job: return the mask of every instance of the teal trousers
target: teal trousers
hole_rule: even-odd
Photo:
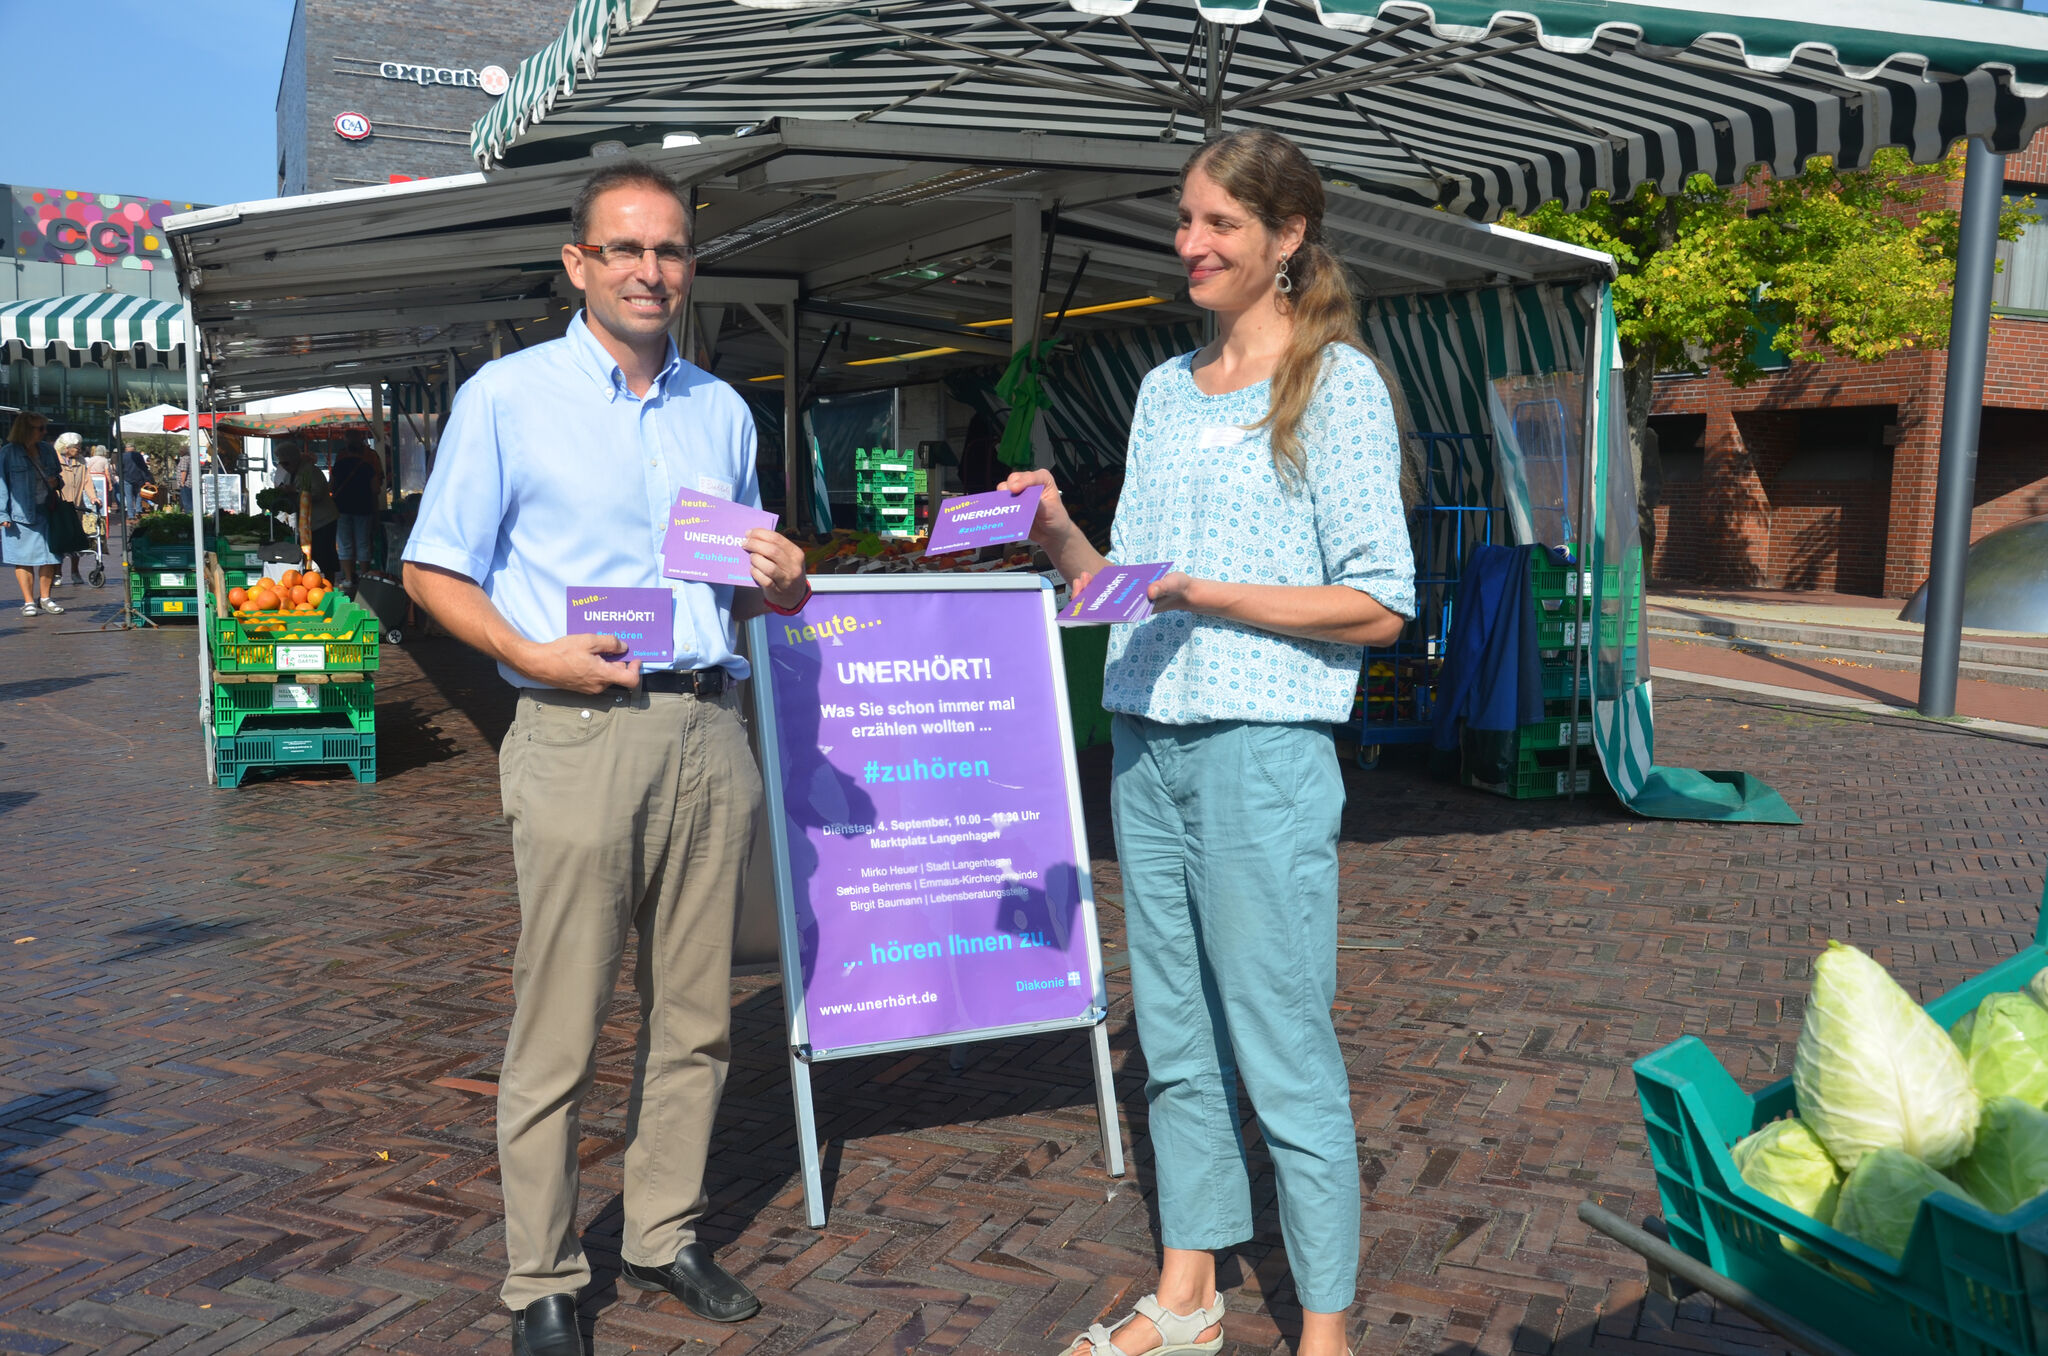
[[[1113,823],[1125,890],[1124,904],[1138,1032],[1148,1071],[1146,1091],[1164,1245],[1208,1251],[1243,1242],[1254,1233],[1250,1181],[1235,1095],[1242,1079],[1274,1164],[1281,1226],[1299,1302],[1310,1312],[1342,1311],[1352,1302],[1358,1265],[1361,1199],[1348,1073],[1330,1017],[1336,989],[1337,842],[1344,791],[1328,726],[1232,722],[1175,727],[1121,714],[1114,721]]]

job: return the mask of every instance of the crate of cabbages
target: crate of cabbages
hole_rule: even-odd
[[[2048,1355],[2048,1059],[2048,927],[2037,927],[2034,944],[1922,1008],[1869,955],[1835,941],[1817,958],[1791,1076],[1751,1097],[1740,1088],[1705,1043],[1689,1036],[1641,1060],[1635,1073],[1671,1244],[1865,1356]]]

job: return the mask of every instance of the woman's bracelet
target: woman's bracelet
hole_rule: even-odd
[[[784,607],[777,604],[763,591],[763,603],[769,611],[782,616],[794,616],[801,612],[811,599],[813,591],[806,577],[804,594],[794,606]]]

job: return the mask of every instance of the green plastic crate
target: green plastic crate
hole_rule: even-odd
[[[224,673],[269,673],[360,672],[377,670],[381,629],[377,616],[332,591],[322,601],[320,615],[293,619],[281,635],[232,617],[214,617],[209,638],[213,667]]]
[[[1875,1356],[2043,1356],[2048,1353],[2048,1195],[2008,1215],[1996,1215],[1943,1193],[1923,1202],[1903,1259],[1894,1259],[1784,1206],[1743,1184],[1728,1151],[1736,1141],[1796,1109],[1796,1094],[1789,1077],[1752,1096],[1742,1090],[1705,1043],[1690,1035],[1636,1062],[1634,1072],[1671,1244],[1855,1350]],[[2043,909],[2032,946],[1924,1006],[1933,1019],[1946,1028],[1990,994],[2020,990],[2048,961],[2048,891],[2044,891]],[[1787,1240],[1800,1244],[1810,1255],[1790,1251]]]
[[[1537,643],[1539,650],[1548,651],[1572,648],[1577,645],[1582,625],[1589,632],[1592,628],[1591,618],[1583,621],[1567,600],[1560,600],[1562,605],[1554,611],[1540,607],[1537,611]],[[1597,638],[1591,643],[1599,647],[1619,645],[1622,638],[1621,618],[1619,612],[1603,612],[1600,618]],[[1632,625],[1628,639],[1632,643],[1635,638]]]
[[[217,786],[238,788],[251,773],[280,770],[296,771],[327,764],[345,767],[359,783],[375,782],[375,739],[373,734],[360,734],[341,723],[268,729],[227,736],[211,735]]]
[[[1530,561],[1530,595],[1537,600],[1566,598],[1585,595],[1592,585],[1592,570],[1572,567],[1557,562],[1545,552],[1537,552]],[[1609,565],[1601,571],[1602,597],[1612,596],[1619,587],[1619,566]]]
[[[1569,746],[1518,752],[1506,781],[1494,783],[1473,776],[1469,770],[1463,772],[1462,781],[1465,786],[1518,800],[1563,798],[1571,794],[1588,794],[1607,783],[1600,767],[1597,750],[1589,745],[1579,747],[1574,771]]]
[[[855,469],[857,473],[877,470],[908,473],[914,470],[916,453],[906,450],[875,448],[857,448],[855,455]]]
[[[1577,742],[1582,751],[1580,762],[1582,766],[1593,749],[1593,725],[1589,703],[1582,703],[1587,709],[1574,721],[1569,714],[1570,703],[1568,699],[1560,705],[1565,709],[1557,716],[1520,726],[1516,732],[1517,753],[1521,755],[1570,747],[1575,733]]]
[[[338,717],[356,734],[374,734],[374,685],[370,680],[308,684],[288,682],[214,683],[212,693],[212,727],[216,736],[234,736],[252,729],[300,727]]]
[[[891,507],[908,509],[912,506],[913,492],[909,486],[877,486],[861,485],[856,488],[856,505],[864,507]]]

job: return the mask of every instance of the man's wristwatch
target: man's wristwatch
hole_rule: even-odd
[[[793,616],[801,612],[811,599],[813,591],[806,577],[804,594],[793,606],[785,607],[778,605],[763,591],[763,603],[769,611],[782,616]]]

